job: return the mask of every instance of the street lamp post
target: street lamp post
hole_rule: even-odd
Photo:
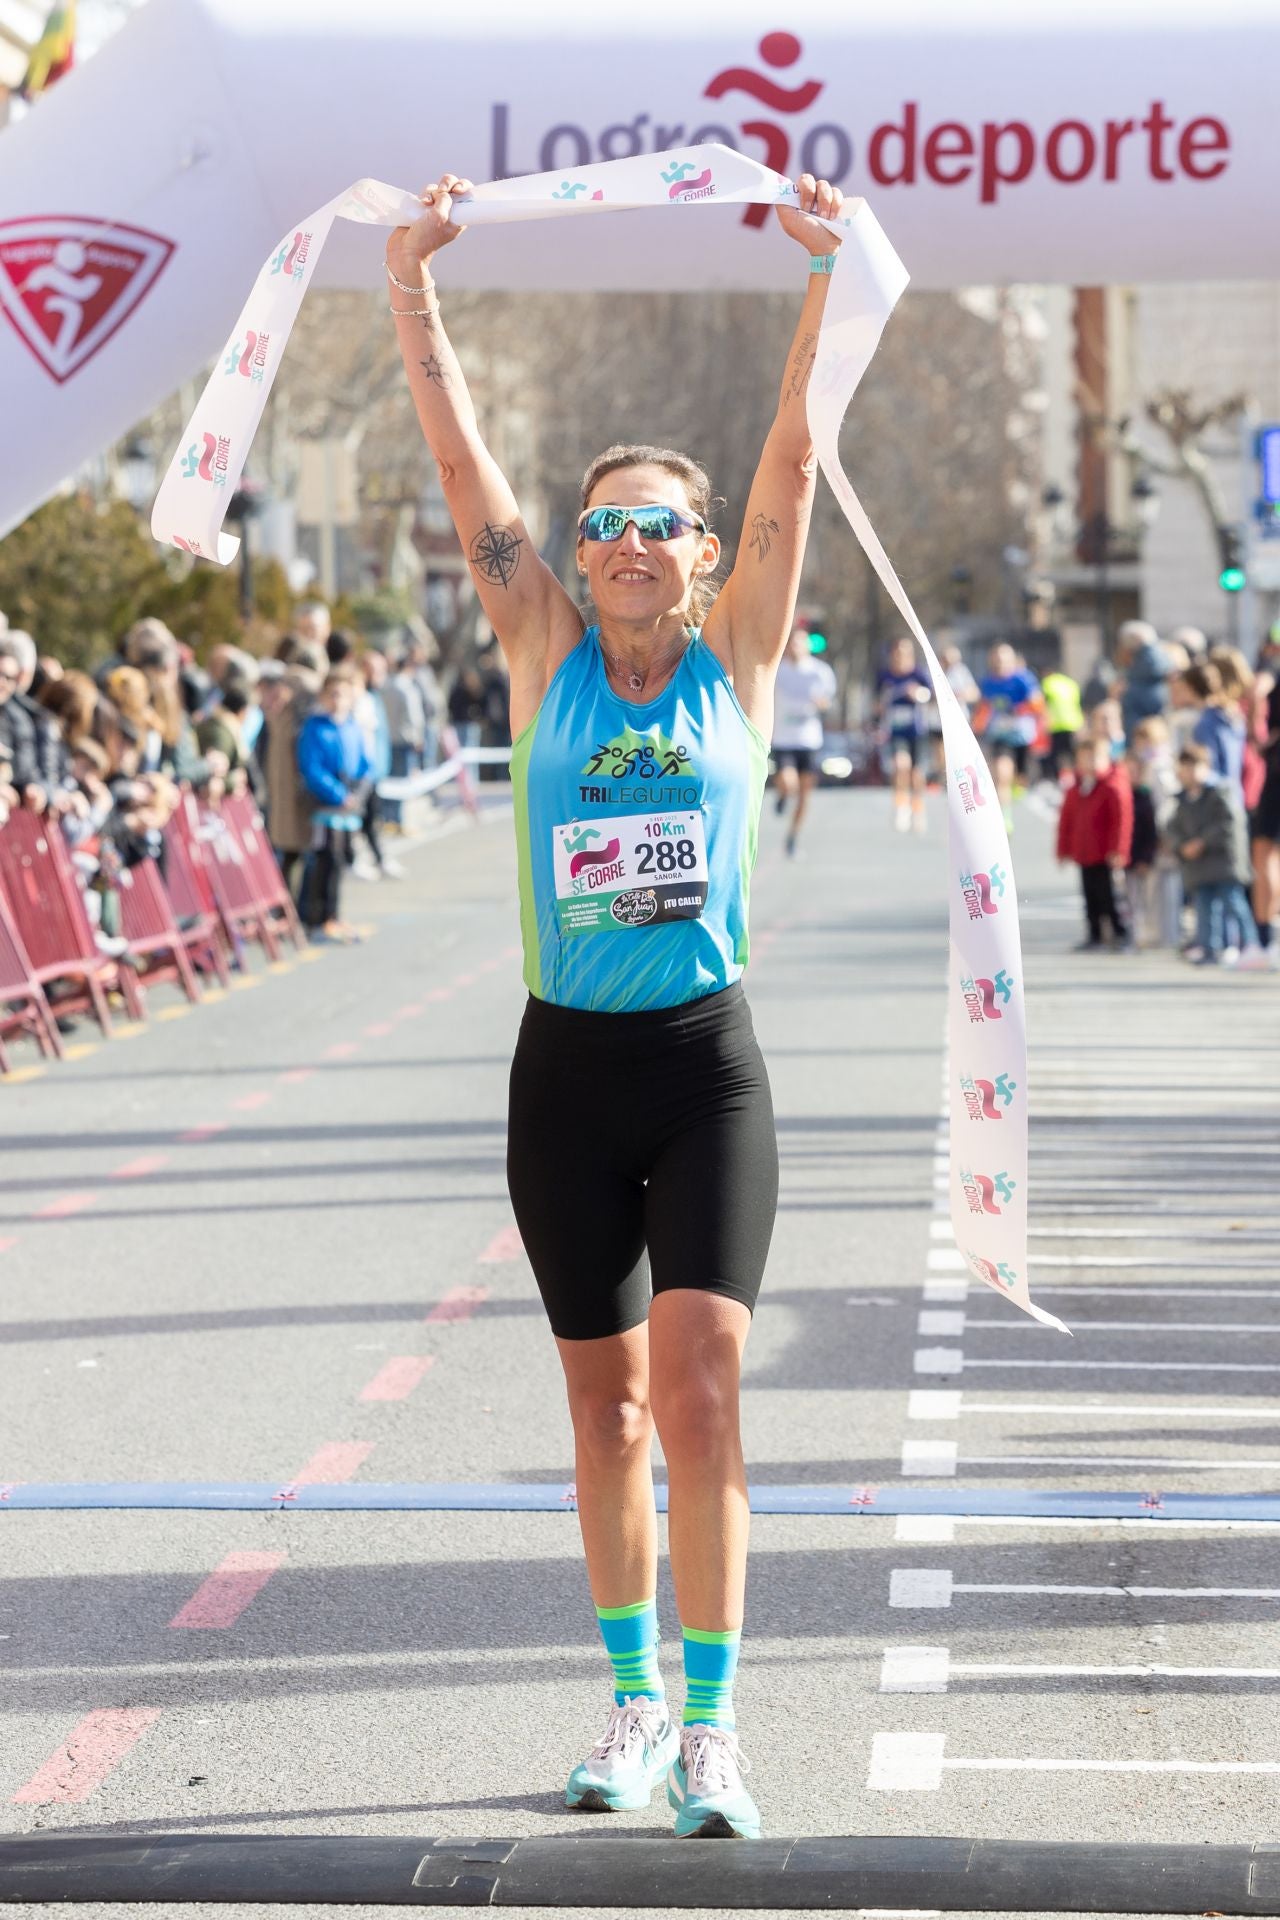
[[[254,611],[253,568],[250,533],[251,522],[262,512],[264,504],[262,483],[242,477],[227,506],[227,518],[238,522],[241,537],[239,583],[240,617],[246,629],[252,620]]]

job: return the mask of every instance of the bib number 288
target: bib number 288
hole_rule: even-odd
[[[662,814],[637,814],[575,822],[553,828],[553,855],[560,934],[651,927],[671,920],[700,918],[706,903],[708,880],[704,823],[700,809]]]
[[[691,872],[698,866],[698,854],[692,838],[683,838],[674,842],[664,839],[639,843],[635,848],[637,877],[655,873],[670,874],[679,871]]]

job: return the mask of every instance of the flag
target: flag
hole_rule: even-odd
[[[50,10],[40,39],[32,49],[25,77],[19,90],[24,98],[31,99],[62,77],[73,65],[76,24],[76,0],[63,0]]]

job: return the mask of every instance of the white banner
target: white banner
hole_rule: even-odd
[[[792,23],[772,0],[711,0],[654,17],[590,0],[478,0],[454,9],[402,0],[151,0],[121,32],[0,137],[0,535],[208,362],[271,238],[295,212],[374,167],[416,190],[447,167],[477,180],[553,170],[570,196],[600,162],[715,141],[789,176],[813,169],[884,209],[918,287],[1029,280],[1088,284],[1176,279],[1280,277],[1280,231],[1272,210],[1273,76],[1280,67],[1280,7],[1263,0],[967,0],[812,0]],[[588,254],[568,226],[477,235],[449,265],[449,283],[467,287],[634,290],[790,287],[795,268],[756,204],[711,219],[676,223],[653,210],[602,225]],[[325,251],[324,284],[369,288],[379,273],[377,241],[343,221]]]
[[[1027,1270],[1027,1163],[1026,1046],[1016,900],[1005,827],[973,735],[913,609],[839,462],[839,426],[908,277],[866,202],[851,201],[831,230],[843,240],[831,280],[807,401],[808,419],[821,466],[872,565],[923,650],[941,711],[949,772],[951,1115],[952,1223],[970,1273],[1041,1322],[1062,1326],[1030,1300]],[[155,538],[227,564],[239,544],[220,529],[300,304],[335,218],[389,228],[413,216],[417,205],[409,191],[366,178],[282,234],[262,268],[162,483],[151,520]],[[481,186],[458,211],[468,227],[609,214],[640,207],[661,207],[673,226],[692,208],[726,204],[772,206],[797,197],[789,180],[728,149],[706,146],[590,167],[575,193],[558,172]]]

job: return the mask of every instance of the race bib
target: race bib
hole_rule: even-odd
[[[708,879],[703,815],[697,810],[630,815],[558,825],[553,830],[553,860],[559,926],[562,936],[615,928],[638,928],[700,917],[706,902]]]

